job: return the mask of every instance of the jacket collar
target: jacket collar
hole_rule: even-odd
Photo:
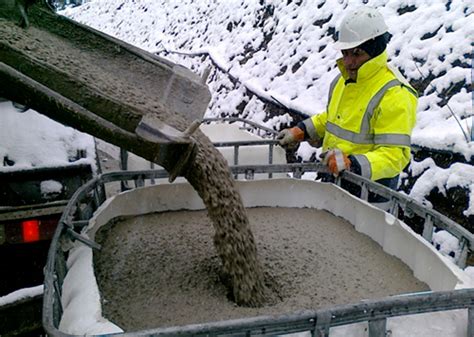
[[[362,65],[358,70],[357,79],[357,84],[368,80],[372,77],[381,69],[387,65],[388,56],[386,50],[379,55],[369,60]],[[343,77],[346,81],[350,79],[343,63],[342,58],[339,58],[336,62],[339,69]]]

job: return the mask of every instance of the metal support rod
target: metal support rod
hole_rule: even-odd
[[[143,176],[139,176],[136,180],[135,178],[135,185],[138,189],[138,187],[143,187],[145,184]]]
[[[467,330],[467,337],[474,337],[474,306],[472,306],[468,308],[468,320],[467,325],[468,323]]]
[[[425,218],[422,236],[429,242],[433,241],[432,240],[433,232],[433,220],[431,215],[427,215]]]
[[[304,171],[300,168],[295,168],[293,171],[293,177],[297,179],[301,179]]]
[[[318,337],[329,337],[329,332],[331,324],[331,318],[332,316],[330,311],[323,311],[325,312],[318,313],[317,318],[315,331],[315,335]]]
[[[101,200],[97,187],[93,189],[93,195],[94,209],[98,209],[101,204]]]
[[[273,144],[269,144],[269,157],[268,164],[273,164],[273,148],[274,148]],[[269,172],[268,175],[269,178],[272,178],[273,176],[271,172]]]
[[[81,242],[85,244],[93,249],[97,250],[101,250],[101,245],[100,245],[95,242],[91,240],[86,238],[73,230],[74,229],[68,228],[67,227],[67,232],[72,238]]]
[[[72,221],[71,223],[74,228],[82,228],[88,225],[89,224],[89,220],[74,220],[76,221]]]
[[[60,250],[57,251],[57,255],[61,257],[56,260],[56,272],[54,275],[54,281],[58,283],[59,289],[61,289],[63,284],[64,279],[67,273],[67,265],[65,259],[64,253]]]
[[[63,309],[61,301],[61,288],[57,277],[54,278],[53,284],[54,290],[57,295],[57,302],[56,300],[57,309],[59,312],[59,317],[61,317],[63,313]]]
[[[466,239],[464,238],[463,237],[460,241],[460,253],[456,263],[461,269],[464,269],[466,266],[467,258],[469,251],[469,245]]]
[[[368,324],[369,336],[370,337],[386,337],[386,318],[382,318],[383,319],[369,320]]]
[[[150,168],[152,171],[155,167],[155,164],[152,162],[150,162]],[[150,183],[153,185],[155,185],[155,179],[153,176],[150,180]]]
[[[360,198],[363,200],[368,201],[368,199],[369,191],[366,183],[362,183],[361,186],[361,194]]]
[[[254,171],[250,169],[249,169],[245,171],[245,179],[248,180],[254,180]]]
[[[238,165],[239,161],[239,147],[240,146],[236,145],[234,147],[234,165]],[[238,174],[235,174],[234,177],[236,179],[238,178]]]
[[[396,218],[400,217],[399,216],[399,204],[396,198],[391,198],[391,200],[390,213]]]

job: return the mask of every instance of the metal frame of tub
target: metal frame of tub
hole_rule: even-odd
[[[309,331],[315,336],[328,337],[330,328],[360,322],[368,322],[369,337],[381,337],[387,334],[387,318],[415,314],[461,309],[468,309],[468,337],[474,337],[474,289],[459,290],[430,292],[412,295],[386,298],[349,305],[344,305],[322,310],[307,311],[279,316],[264,316],[234,320],[125,333],[124,336],[199,335],[213,336],[218,335],[247,336],[254,335],[270,335]],[[103,174],[91,180],[78,189],[71,199],[62,216],[51,245],[45,270],[45,284],[43,308],[43,326],[48,334],[54,336],[68,336],[57,329],[62,315],[61,300],[62,283],[67,272],[66,262],[67,254],[61,249],[61,243],[64,239],[77,240],[95,249],[101,249],[98,244],[81,235],[80,231],[87,225],[94,212],[106,199],[102,187],[112,182],[128,180],[134,181],[136,187],[143,187],[149,179],[153,184],[156,179],[168,178],[168,174],[163,170],[148,170],[144,171],[122,171]],[[474,245],[474,235],[458,224],[436,211],[429,209],[407,196],[391,190],[379,184],[347,172],[337,180],[338,185],[344,178],[362,187],[362,198],[367,198],[369,191],[389,199],[391,203],[391,213],[397,217],[399,207],[406,213],[418,214],[425,219],[424,239],[431,240],[429,233],[436,226],[446,230],[458,238],[460,243],[462,252],[456,262],[460,267],[464,267],[467,255]],[[231,166],[233,175],[244,174],[246,179],[251,179],[256,173],[292,173],[294,177],[299,177],[306,172],[324,171],[324,167],[317,163],[300,163],[281,165],[251,165]],[[225,146],[234,146],[238,148],[248,145],[276,144],[275,140],[266,140],[259,142],[240,142],[233,144],[225,143]]]

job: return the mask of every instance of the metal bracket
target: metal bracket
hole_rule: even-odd
[[[433,220],[431,215],[427,214],[425,218],[422,236],[429,242],[432,242],[433,230]]]
[[[245,171],[245,179],[248,180],[254,180],[254,170],[250,169],[249,169]]]
[[[76,232],[69,226],[67,226],[66,229],[67,234],[71,236],[72,238],[81,242],[85,244],[93,249],[100,251],[102,246],[93,241],[83,236]]]
[[[460,241],[460,253],[456,263],[459,267],[463,269],[466,267],[466,263],[469,249],[469,245],[468,241],[464,238],[463,237]]]
[[[387,322],[386,318],[382,318],[382,319],[369,320],[368,325],[369,331],[369,337],[386,337],[386,326]]]
[[[360,198],[365,201],[369,200],[368,199],[369,191],[367,186],[365,182],[362,182],[361,185],[361,194]]]
[[[302,168],[295,168],[293,171],[293,177],[297,179],[301,179],[302,176],[304,172],[303,172]]]
[[[313,334],[315,337],[329,337],[330,324],[331,322],[332,317],[332,313],[329,311],[323,311],[325,312],[318,313],[317,318],[315,329],[315,330]]]
[[[397,199],[393,197],[392,196],[390,203],[390,208],[389,212],[396,218],[398,218],[399,214],[399,204]]]

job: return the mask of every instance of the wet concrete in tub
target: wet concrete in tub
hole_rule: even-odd
[[[254,234],[267,287],[272,293],[265,305],[259,308],[239,307],[228,298],[228,289],[220,273],[220,262],[212,240],[212,227],[205,211],[166,212],[114,220],[100,230],[96,238],[103,246],[102,251],[94,256],[95,270],[102,298],[104,316],[127,331],[255,316],[259,315],[287,313],[303,309],[312,309],[409,292],[428,290],[427,285],[415,279],[410,269],[398,259],[387,254],[370,238],[354,230],[351,224],[327,212],[313,209],[275,208],[247,208],[251,229]]]

